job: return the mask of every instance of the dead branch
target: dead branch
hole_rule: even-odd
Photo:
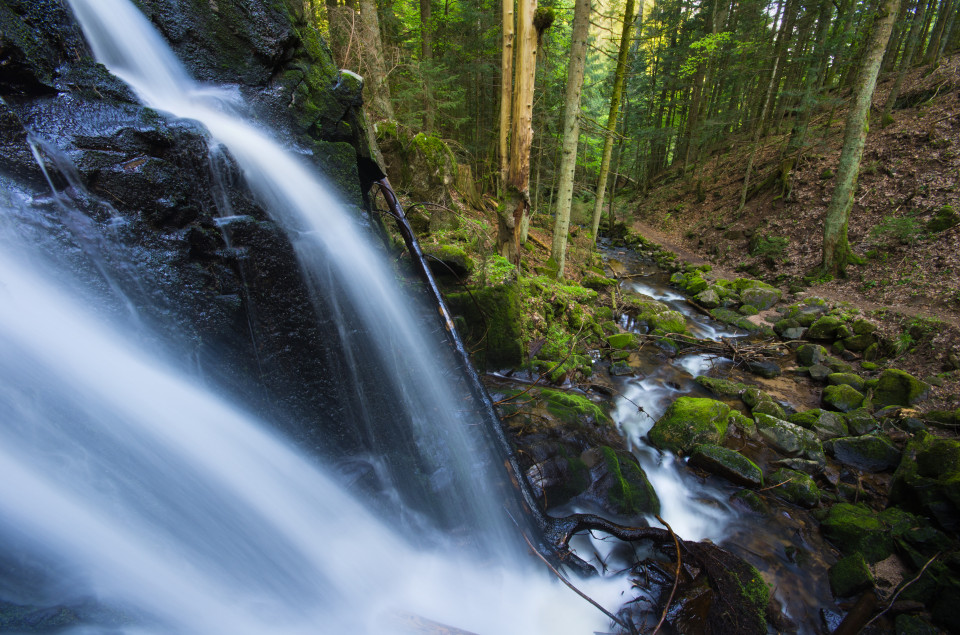
[[[679,542],[675,534],[669,524],[664,521],[659,515],[656,515],[657,520],[666,527],[673,539],[676,551],[677,560],[673,586],[663,609],[660,619],[653,632],[652,635],[656,635],[664,622],[679,583],[682,564]]]
[[[929,566],[933,562],[940,556],[940,552],[936,552],[923,566],[917,575],[913,579],[902,585],[890,599],[885,608],[864,624],[863,629],[869,626],[887,612],[894,604],[901,593],[912,584],[920,579],[925,571]]]

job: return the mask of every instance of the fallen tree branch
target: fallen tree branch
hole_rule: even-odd
[[[887,612],[894,604],[901,593],[912,584],[920,579],[925,571],[929,566],[933,562],[940,556],[940,552],[936,552],[923,566],[917,575],[913,579],[902,585],[890,599],[885,608],[864,624],[863,629],[869,626]]]

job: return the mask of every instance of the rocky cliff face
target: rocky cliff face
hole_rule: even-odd
[[[317,435],[340,440],[342,449],[354,445],[353,431],[346,427],[351,406],[337,382],[340,353],[325,335],[323,300],[307,296],[292,249],[282,231],[259,208],[230,156],[210,150],[207,132],[195,122],[176,120],[139,105],[129,89],[95,63],[65,0],[0,0],[0,185],[2,209],[51,256],[94,287],[120,286],[138,314],[162,336],[178,343],[182,359],[232,392],[245,406],[282,421],[307,444]],[[278,0],[137,0],[137,4],[166,37],[197,79],[236,85],[253,112],[328,177],[348,204],[362,204],[360,165],[366,156],[360,119],[360,86],[349,78],[340,77],[321,38],[288,3]],[[103,292],[105,311],[123,314],[125,301],[115,293]],[[235,220],[225,224],[217,218],[226,212]]]

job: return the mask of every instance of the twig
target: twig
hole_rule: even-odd
[[[677,555],[676,570],[674,578],[674,583],[665,605],[659,621],[651,635],[656,635],[666,618],[670,606],[676,591],[679,581],[682,563],[679,542],[675,534],[669,524],[664,521],[659,515],[656,515],[657,520],[667,528],[674,543]]]
[[[582,324],[580,328],[571,340],[571,346],[565,357],[557,364],[545,373],[539,374],[536,380],[529,386],[521,392],[494,402],[493,406],[497,406],[517,398],[525,394],[534,388],[544,376],[548,376],[563,365],[571,357],[576,345],[576,340],[583,328]]]
[[[521,535],[531,550],[551,571],[560,580],[568,587],[603,613],[616,624],[626,629],[633,635],[638,635],[632,624],[625,622],[611,613],[601,605],[581,591],[577,588],[546,559],[534,546],[524,532],[520,531]]]
[[[756,490],[758,493],[773,489],[781,486],[786,484],[790,482],[796,478],[796,476],[793,476],[781,482],[771,486]]]
[[[899,596],[905,589],[918,580],[923,574],[930,564],[940,556],[940,552],[936,552],[923,566],[917,576],[901,586],[888,602],[885,608],[866,623],[863,628],[867,627],[879,618],[891,608]]]

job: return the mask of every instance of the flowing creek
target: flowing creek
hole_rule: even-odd
[[[730,499],[741,489],[718,477],[698,473],[672,454],[663,453],[647,444],[644,437],[677,396],[715,397],[694,381],[698,375],[716,373],[719,377],[731,370],[731,360],[702,354],[682,354],[670,359],[652,343],[646,344],[629,360],[637,376],[611,378],[620,396],[615,399],[612,417],[659,495],[663,517],[680,537],[689,540],[710,540],[725,547],[757,567],[770,587],[785,616],[796,623],[799,632],[819,633],[820,609],[836,609],[827,578],[829,548],[822,542],[817,525],[805,510],[785,504],[772,496],[762,496],[770,511],[761,515]],[[685,315],[690,334],[702,339],[744,338],[744,332],[699,314],[681,295],[669,286],[668,274],[651,262],[644,261],[631,252],[607,248],[602,251],[606,262],[623,276],[620,288],[624,296],[636,294],[661,301]],[[625,329],[640,332],[627,316],[620,323]],[[763,449],[759,449],[754,459],[763,468]]]

